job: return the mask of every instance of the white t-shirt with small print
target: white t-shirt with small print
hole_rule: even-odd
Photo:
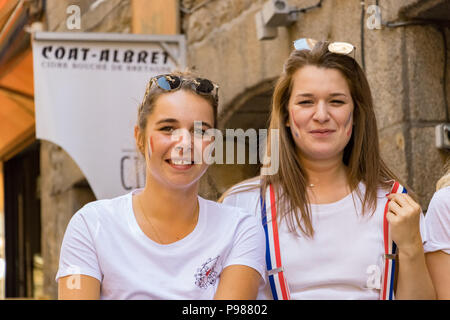
[[[258,220],[254,216],[239,209],[198,197],[199,203],[199,216],[197,224],[193,231],[181,240],[166,245],[155,242],[145,235],[136,220],[132,206],[132,192],[114,199],[94,201],[86,205],[73,216],[66,230],[61,248],[59,268],[55,279],[71,275],[69,285],[75,288],[77,284],[76,277],[81,274],[97,278],[101,283],[100,299],[127,299],[192,300],[213,298],[219,282],[222,270],[231,265],[243,265],[251,267],[261,274],[261,286],[264,286],[265,260],[264,231]]]
[[[424,247],[426,252],[442,251],[450,255],[450,185],[435,192],[429,204],[425,217],[425,225],[428,237],[427,242]]]
[[[282,264],[290,292],[291,299],[298,300],[304,299],[311,300],[332,300],[361,299],[366,300],[379,299],[384,263],[383,218],[387,191],[380,189],[377,196],[377,208],[373,215],[369,213],[362,215],[362,203],[354,192],[336,202],[327,204],[311,204],[312,225],[314,230],[313,239],[289,231],[286,220],[282,219],[279,223],[279,238]],[[260,207],[259,188],[254,188],[246,191],[232,193],[224,198],[223,203],[238,207],[259,217],[261,216]],[[258,299],[272,299],[269,282],[265,281],[267,285],[259,290]],[[241,183],[233,189],[242,191],[258,185],[259,181]],[[423,225],[423,214],[421,214],[421,229],[422,241],[426,240],[425,231]],[[361,194],[364,195],[365,185],[360,183]]]

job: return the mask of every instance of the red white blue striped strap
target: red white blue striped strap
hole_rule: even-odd
[[[260,196],[262,221],[266,237],[266,262],[268,273],[269,282],[274,300],[290,300],[290,294],[289,289],[282,265],[277,222],[276,218],[277,214],[276,208],[275,195],[272,185],[269,185],[266,191],[264,202],[262,191]],[[394,300],[395,261],[397,246],[392,240],[388,222],[386,216],[388,209],[388,204],[390,200],[388,199],[384,210],[383,225],[385,255],[385,269],[383,275],[382,286],[380,296],[380,300]],[[397,182],[395,182],[390,193],[407,193],[407,190]],[[269,217],[267,214],[269,211]]]
[[[278,229],[277,222],[277,213],[275,199],[275,193],[271,184],[266,190],[265,199],[263,199],[262,191],[260,196],[261,206],[261,216],[266,238],[266,262],[269,282],[274,300],[290,300],[290,294],[289,289],[281,262],[281,254],[280,250]]]
[[[387,220],[386,215],[388,211],[388,205],[390,201],[388,198],[385,206],[383,222],[384,244],[385,257],[384,258],[385,263],[383,276],[382,281],[382,286],[380,296],[380,300],[394,300],[394,293],[395,263],[395,259],[397,251],[397,247],[392,239],[388,221]],[[406,189],[396,181],[394,184],[390,193],[407,193]]]

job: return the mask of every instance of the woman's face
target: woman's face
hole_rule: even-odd
[[[349,141],[352,133],[354,104],[347,82],[341,73],[335,69],[319,68],[315,66],[305,66],[295,72],[292,79],[293,86],[288,106],[289,112],[289,119],[287,124],[290,128],[294,140],[297,147],[297,152],[300,158],[311,160],[326,160],[342,156],[345,147]]]
[[[212,142],[207,139],[202,139],[202,134],[207,130],[214,127],[214,114],[212,105],[203,98],[192,92],[184,90],[178,90],[173,92],[160,95],[155,102],[154,109],[148,117],[145,135],[145,155],[148,171],[152,180],[156,180],[160,183],[173,188],[184,188],[192,186],[200,179],[208,167],[203,158],[205,148]],[[197,122],[195,128],[193,122]]]

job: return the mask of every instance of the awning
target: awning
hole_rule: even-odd
[[[35,140],[34,100],[33,75],[33,64],[32,53],[30,43],[30,36],[24,29],[25,25],[29,23],[28,10],[24,5],[25,1],[11,0],[0,0],[0,161],[4,161],[12,157]]]

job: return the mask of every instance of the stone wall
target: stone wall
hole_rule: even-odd
[[[132,15],[131,0],[112,0],[104,1],[82,0],[47,0],[46,19],[47,31],[62,32],[72,31],[83,32],[111,32],[128,33],[131,29],[131,21]],[[67,19],[70,15],[65,12],[70,5],[76,5],[80,7],[81,13],[81,21],[80,30],[68,30],[66,24]]]
[[[281,30],[278,39],[262,42],[257,40],[254,15],[265,1],[247,1],[231,0],[229,1],[213,1],[190,14],[184,16],[183,25],[187,40],[188,65],[207,77],[220,83],[220,97],[221,101],[219,113],[223,114],[227,108],[231,108],[231,102],[237,97],[256,87],[269,79],[275,79],[279,74],[284,60],[289,53],[290,46],[288,30]]]
[[[434,25],[408,25],[394,28],[385,28],[366,32],[366,70],[373,93],[380,132],[380,140],[383,157],[399,176],[414,190],[423,209],[426,210],[429,202],[435,190],[435,183],[442,174],[442,168],[449,153],[438,150],[435,146],[435,137],[434,128],[437,124],[450,121],[444,95],[444,68],[445,46],[448,55],[448,27],[446,31],[446,38]],[[399,13],[401,18],[407,8],[416,6],[422,1],[408,1],[409,6],[399,7]],[[448,62],[445,72],[449,74]],[[449,85],[447,80],[447,94]]]
[[[244,105],[241,101],[250,100],[255,94],[254,89],[269,81],[273,81],[279,74],[296,38],[307,37],[351,42],[357,47],[356,58],[361,64],[363,51],[367,76],[372,89],[378,122],[382,156],[395,173],[416,192],[420,203],[425,211],[434,191],[435,182],[442,173],[442,167],[448,153],[435,149],[434,125],[449,121],[445,106],[443,90],[444,48],[442,33],[433,25],[409,25],[370,30],[366,25],[369,15],[364,16],[364,44],[361,35],[361,5],[359,1],[343,0],[324,0],[321,7],[299,15],[297,22],[290,26],[278,28],[278,38],[271,40],[257,41],[254,16],[266,1],[209,1],[203,6],[185,15],[182,24],[188,40],[188,63],[200,73],[219,82],[221,86],[220,119],[228,119]],[[417,0],[381,1],[379,3],[383,22],[397,22],[429,15],[430,1]],[[213,179],[216,190],[225,190],[231,182],[223,171],[223,179],[218,175]],[[318,3],[318,1],[292,0],[289,4],[298,8],[305,8]],[[184,1],[185,6],[194,9],[203,1]],[[447,58],[449,31],[446,27]],[[432,1],[435,7],[445,1]],[[367,7],[376,1],[365,1]],[[238,3],[242,6],[240,11],[236,10]],[[447,102],[449,96],[447,80]],[[447,61],[447,79],[449,69]]]
[[[359,1],[347,0],[324,0],[322,7],[299,15],[298,21],[291,26],[278,28],[278,38],[260,42],[256,35],[255,16],[266,0],[181,0],[180,4],[181,16],[181,28],[187,39],[188,66],[220,84],[219,128],[244,128],[253,123],[257,128],[262,128],[269,115],[270,97],[274,82],[281,71],[284,62],[292,49],[292,41],[301,37],[351,42],[357,47],[356,58],[361,63],[363,47],[367,76],[372,89],[379,127],[380,143],[383,157],[391,168],[416,192],[423,209],[426,210],[437,180],[442,173],[442,166],[448,153],[437,150],[434,145],[434,125],[449,121],[450,110],[445,110],[443,81],[444,69],[444,43],[442,33],[432,25],[412,25],[374,30],[364,29],[364,44],[361,40],[361,6]],[[43,142],[41,149],[42,199],[42,243],[44,263],[45,293],[52,298],[56,297],[56,284],[54,280],[59,256],[59,249],[66,226],[73,213],[85,203],[95,199],[77,166],[62,149],[48,142]],[[90,0],[48,0],[46,16],[47,31],[66,31],[66,9],[69,4],[79,4],[82,14],[81,32],[131,32],[132,18],[132,0],[114,0],[104,1],[94,8]],[[214,200],[231,185],[254,174],[254,167],[213,166],[202,180],[200,191],[203,196]],[[424,0],[379,0],[383,21],[397,21],[413,18],[423,12]],[[291,6],[306,7],[316,4],[317,0],[290,0]],[[447,59],[450,45],[450,31],[446,28]],[[447,80],[447,101],[450,99],[450,88]],[[447,79],[450,73],[447,60]],[[376,2],[366,1],[366,6]],[[436,4],[444,1],[432,0]]]
[[[42,244],[41,242],[44,275],[43,278],[44,295],[53,299],[57,297],[57,289],[55,278],[58,268],[60,248],[67,225],[72,215],[86,203],[95,200],[95,196],[85,180],[84,176],[77,165],[63,149],[47,141],[42,141],[41,146],[41,224]]]

